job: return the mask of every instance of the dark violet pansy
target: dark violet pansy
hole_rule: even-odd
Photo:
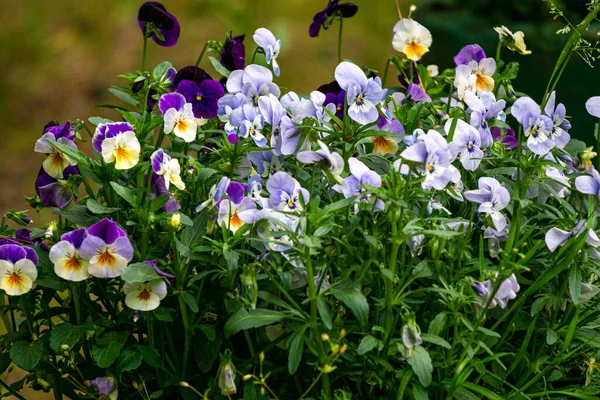
[[[355,15],[358,10],[358,6],[351,3],[339,4],[339,0],[329,0],[329,1],[325,9],[314,15],[312,23],[309,28],[309,33],[310,37],[318,37],[321,27],[327,30],[331,22],[329,19],[337,13],[343,18],[349,18]]]
[[[183,80],[178,83],[177,88],[177,92],[181,94],[185,97],[187,102],[192,104],[192,108],[195,118],[202,118],[209,119],[214,117],[217,115],[218,107],[218,100],[224,96],[224,89],[221,83],[218,82],[211,79],[205,79],[199,84],[192,80]]]
[[[469,45],[462,48],[458,54],[454,58],[455,63],[458,67],[458,65],[467,65],[469,62],[474,60],[478,63],[486,57],[484,50],[477,44]]]
[[[152,172],[151,183],[151,189],[150,200],[153,200],[157,197],[165,196],[169,195],[169,199],[162,208],[163,211],[173,213],[179,211],[180,207],[175,198],[171,194],[171,193],[166,187],[164,178]]]
[[[104,219],[90,226],[87,231],[87,235],[83,241],[80,250],[81,257],[88,262],[88,271],[90,275],[100,278],[113,278],[121,275],[133,257],[134,251],[125,231],[118,226],[115,222],[105,217]]]
[[[140,8],[138,14],[138,24],[144,35],[151,38],[157,44],[164,47],[169,47],[173,46],[177,43],[180,33],[180,26],[175,16],[167,12],[166,8],[159,2],[150,1],[144,3]]]
[[[52,133],[55,141],[63,137],[67,139],[72,141],[75,139],[75,135],[73,132],[77,129],[71,125],[70,121],[68,121],[63,125],[59,125],[58,121],[50,121],[44,128],[43,133]]]
[[[230,35],[227,37],[222,49],[220,62],[227,70],[232,71],[245,68],[245,46],[243,42],[246,35],[242,34],[234,37]]]
[[[173,84],[176,89],[181,81],[185,80],[189,80],[194,81],[199,86],[205,79],[213,79],[206,71],[201,68],[193,66],[188,66],[178,70],[173,79]]]
[[[68,166],[63,172],[64,180],[58,180],[49,175],[41,168],[35,183],[35,190],[43,205],[49,207],[57,207],[61,209],[65,208],[66,206],[77,199],[77,188],[67,183],[67,181],[70,175],[80,175],[78,168],[74,166]]]
[[[491,132],[492,136],[495,142],[499,142],[503,145],[506,150],[514,150],[518,145],[518,141],[515,134],[514,130],[509,129],[505,129],[504,137],[502,134],[502,129],[497,127],[492,127]]]
[[[336,109],[335,116],[342,120],[344,116],[344,104],[346,93],[339,85],[337,81],[333,81],[331,82],[320,86],[317,90],[320,92],[325,94],[326,96],[325,100],[323,104],[334,104]]]

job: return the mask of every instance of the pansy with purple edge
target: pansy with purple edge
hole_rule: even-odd
[[[150,159],[153,171],[158,175],[163,177],[166,189],[169,189],[170,184],[175,185],[178,189],[183,190],[185,189],[185,184],[180,177],[181,169],[178,160],[171,157],[161,149],[157,149],[151,156]]]
[[[578,176],[575,180],[575,186],[578,191],[585,194],[590,194],[596,196],[600,199],[600,174],[595,168],[591,167],[588,171],[590,175],[586,175]]]
[[[347,92],[348,115],[355,121],[361,124],[368,124],[377,120],[379,114],[376,107],[382,100],[385,93],[381,86],[381,80],[377,77],[368,79],[362,69],[355,65],[349,62],[342,62],[336,67],[335,74],[335,78],[342,89]]]
[[[334,190],[343,194],[345,198],[355,197],[357,203],[362,203],[373,204],[373,211],[384,210],[384,203],[379,199],[375,199],[369,189],[362,185],[378,188],[382,186],[382,180],[379,174],[371,170],[362,162],[356,158],[352,157],[347,160],[351,175],[343,180],[343,182],[333,187]],[[355,213],[359,209],[355,207]]]
[[[474,287],[474,289],[477,293],[482,306],[486,306],[489,302],[489,309],[499,306],[503,309],[505,308],[509,300],[516,298],[516,293],[518,293],[520,289],[519,285],[514,274],[511,274],[508,278],[503,281],[492,299],[489,299],[494,290],[491,281],[489,280],[482,282],[477,282]]]
[[[461,120],[457,120],[452,141],[449,145],[454,149],[452,150],[460,155],[460,160],[465,170],[474,171],[478,168],[483,158],[482,141],[479,132],[472,126]],[[453,122],[452,120],[448,120],[445,125],[444,129],[448,133],[450,132]]]
[[[465,103],[470,107],[468,111],[470,118],[470,124],[477,129],[481,138],[481,148],[487,148],[493,146],[493,139],[488,122],[489,121],[498,117],[506,105],[505,100],[496,101],[494,94],[491,92],[481,92],[478,96],[471,92],[466,92],[464,98]]]
[[[78,167],[70,166],[63,171],[63,179],[56,179],[47,174],[42,167],[35,182],[35,192],[39,197],[42,204],[47,207],[58,207],[59,209],[63,209],[77,199],[77,186],[68,182],[68,178],[72,175],[80,175]]]
[[[55,121],[51,121],[45,128],[42,136],[35,143],[34,151],[38,153],[46,154],[47,156],[43,163],[43,168],[47,174],[54,178],[59,179],[63,177],[63,172],[67,167],[77,165],[77,162],[61,152],[50,143],[48,139],[56,141],[61,144],[77,150],[77,146],[74,141],[75,135],[72,133],[74,129],[68,120],[64,125],[54,125]]]
[[[309,27],[309,37],[318,37],[321,27],[326,30],[328,29],[333,19],[337,16],[341,18],[349,18],[355,15],[358,10],[358,6],[352,3],[347,3],[339,4],[340,0],[329,0],[327,6],[321,11],[315,14],[313,18],[313,21]]]
[[[224,226],[234,233],[238,230],[245,224],[253,224],[255,219],[256,207],[254,200],[248,197],[243,197],[239,203],[235,203],[230,199],[222,200],[219,204],[219,209],[217,221],[219,225]]]
[[[126,232],[110,219],[106,218],[90,226],[87,231],[87,235],[83,241],[80,248],[80,256],[89,262],[88,271],[90,275],[100,278],[112,278],[120,276],[124,271],[129,263],[132,259],[134,254],[133,248],[127,236]]]
[[[159,100],[159,108],[164,118],[164,131],[166,135],[171,133],[189,143],[195,140],[197,131],[197,123],[192,108],[192,104],[187,102],[185,97],[179,93],[169,93],[161,96]]]
[[[188,103],[192,103],[192,110],[195,118],[202,119],[209,119],[214,117],[217,115],[218,107],[218,100],[224,96],[224,89],[220,82],[210,79],[204,79],[199,83],[193,80],[184,79],[177,83],[177,92],[183,95]]]
[[[344,169],[344,161],[342,157],[339,153],[330,151],[326,144],[319,140],[317,140],[320,149],[316,151],[304,151],[296,153],[296,159],[304,164],[316,164],[329,176],[335,181],[339,183],[342,180],[340,175]]]
[[[549,137],[553,128],[553,122],[548,116],[542,115],[540,106],[534,102],[530,97],[521,97],[511,106],[511,113],[523,127],[525,136],[528,138],[527,143],[528,148],[534,153],[540,155],[546,155],[551,149],[555,147],[555,142]]]
[[[167,196],[169,197],[167,201],[162,208],[163,212],[174,213],[179,211],[180,207],[176,199],[172,195],[170,191],[166,188],[166,184],[164,178],[154,173],[152,173],[150,177],[151,181],[151,187],[150,200],[153,200],[158,197]],[[148,176],[146,174],[145,179],[147,183]]]
[[[138,163],[141,149],[140,144],[134,132],[133,126],[126,122],[116,122],[114,123],[99,124],[96,129],[92,140],[92,144],[94,149],[102,154],[104,162],[109,163],[115,162],[115,168],[119,170],[130,169]]]
[[[253,174],[248,180],[248,186],[246,187],[246,191],[249,197],[262,206],[263,203],[262,190],[263,190],[262,183],[262,177],[258,174]]]
[[[244,70],[237,70],[232,72],[228,78],[226,84],[227,91],[231,94],[242,93],[247,98],[247,103],[258,109],[260,97],[272,94],[277,97],[281,94],[280,89],[273,81],[273,77],[270,70],[260,65],[252,64],[247,66]]]
[[[510,201],[510,194],[506,188],[502,187],[496,179],[489,177],[483,177],[478,180],[479,189],[464,192],[464,197],[468,200],[480,204],[478,208],[479,213],[490,217],[496,230],[501,231],[507,226],[506,217],[500,212],[506,207]]]
[[[378,155],[395,154],[398,150],[398,143],[401,142],[405,132],[402,123],[395,119],[387,109],[386,111],[387,118],[380,115],[378,118],[379,122],[374,128],[386,135],[375,135],[370,137],[369,139],[373,144],[373,153]]]
[[[11,244],[0,245],[0,289],[4,290],[7,295],[12,296],[18,296],[27,293],[32,289],[34,281],[37,279],[37,266],[39,261],[36,253],[32,248]]]
[[[303,208],[300,196],[302,196],[302,200],[306,205],[310,199],[310,194],[306,189],[302,188],[299,182],[289,174],[286,172],[278,172],[270,177],[266,184],[267,191],[269,192],[270,196],[268,200],[270,208],[288,212],[292,212],[301,211]]]
[[[256,212],[255,218],[255,222],[257,226],[257,233],[262,240],[268,250],[278,252],[283,252],[288,250],[293,243],[289,235],[296,230],[298,223],[298,218],[292,218],[280,212],[265,209]]]
[[[567,131],[571,128],[571,124],[566,118],[566,107],[561,103],[555,106],[555,101],[556,93],[553,91],[549,96],[548,100],[544,109],[544,114],[552,120],[552,128],[548,136],[555,142],[557,148],[563,149],[570,140],[570,136]]]
[[[547,231],[545,237],[545,242],[550,252],[554,252],[558,247],[562,246],[572,237],[576,237],[583,233],[587,226],[586,220],[583,220],[578,222],[574,228],[568,231],[567,231],[554,227]],[[600,247],[600,240],[593,229],[589,229],[587,233],[586,243],[593,247]]]
[[[278,65],[276,60],[280,52],[281,48],[281,41],[275,38],[272,32],[265,28],[259,28],[254,32],[253,38],[257,45],[262,48],[265,54],[266,63],[272,65],[273,71],[276,76],[280,76],[280,69]]]
[[[165,7],[161,3],[154,1],[149,1],[142,4],[138,13],[138,24],[144,36],[150,38],[159,45],[165,47],[171,47],[177,44],[180,34],[180,26],[176,17],[168,12]]]
[[[234,110],[230,116],[230,122],[232,126],[239,127],[237,135],[242,138],[246,138],[250,136],[258,147],[268,147],[266,137],[262,134],[262,130],[264,127],[264,119],[257,109],[248,104],[244,104],[243,106]]]
[[[79,250],[86,235],[86,228],[80,228],[64,234],[63,234],[60,241],[50,248],[49,257],[53,264],[56,275],[63,279],[70,281],[83,281],[89,277],[88,268],[88,262],[80,256]]]
[[[275,151],[269,150],[263,151],[249,152],[248,157],[251,162],[255,167],[259,175],[266,178],[272,175],[281,170],[283,166],[284,158],[282,155],[276,155]]]
[[[246,104],[246,97],[241,93],[237,93],[235,94],[227,94],[218,100],[218,106],[217,115],[220,121],[225,124],[223,128],[228,135],[233,135],[237,132],[237,127],[233,126],[230,121],[231,115],[232,112]]]
[[[287,113],[277,97],[270,93],[268,96],[263,96],[259,98],[259,110],[264,119],[267,124],[271,125],[270,147],[271,147],[276,155],[281,155],[282,138],[281,131],[281,122],[283,117],[288,115]]]
[[[431,130],[426,134],[417,136],[417,142],[406,149],[399,156],[405,160],[417,163],[417,172],[426,177],[421,185],[425,189],[433,188],[439,190],[444,189],[452,179],[454,171],[451,167],[451,162],[448,144],[438,131]]]
[[[221,65],[230,71],[245,69],[245,46],[243,42],[245,38],[245,33],[234,37],[230,33],[223,44],[220,61]]]
[[[466,65],[470,63],[468,62],[475,61],[478,63],[486,57],[484,50],[477,44],[471,44],[473,45],[468,45],[462,48],[459,52],[454,58],[455,65]]]
[[[208,199],[199,205],[198,206],[195,211],[199,212],[208,207],[214,207],[221,199],[224,194],[225,194],[230,183],[230,179],[224,175],[218,183],[212,186],[209,192]]]

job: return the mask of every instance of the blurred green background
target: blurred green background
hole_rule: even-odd
[[[86,120],[91,116],[118,117],[111,111],[94,106],[115,101],[106,90],[109,85],[123,83],[116,75],[140,68],[142,41],[136,18],[140,0],[77,1],[73,0],[3,0],[4,6],[0,15],[0,126],[0,176],[3,188],[0,192],[0,211],[26,208],[22,196],[33,194],[33,182],[43,159],[42,155],[33,153],[33,144],[49,120]],[[282,40],[280,85],[300,93],[307,93],[329,80],[336,65],[337,25],[314,40],[307,33],[313,14],[325,6],[328,0],[163,0],[167,8],[181,22],[181,36],[178,46],[171,48],[160,48],[150,41],[148,66],[152,67],[166,59],[179,68],[193,63],[206,40],[223,40],[227,32],[246,33],[247,52],[250,57],[254,48],[251,36],[256,27],[266,26]],[[488,1],[484,0],[436,0],[415,2],[419,6],[413,16],[431,30],[434,38],[431,50],[424,58],[424,64],[438,64],[440,69],[453,67],[452,57],[466,44],[479,42],[490,56],[494,55],[497,39],[493,26],[505,25],[514,31],[523,30],[532,55],[524,57],[504,52],[503,59],[521,61],[522,67],[515,89],[530,94],[539,101],[566,36],[555,36],[555,31],[563,27],[563,21],[553,21],[543,0]],[[392,53],[391,30],[398,18],[394,0],[354,0],[359,6],[358,15],[344,22],[344,58],[382,70],[386,59]],[[585,112],[583,105],[588,96],[600,94],[600,86],[597,73],[575,55],[558,88],[558,99],[567,105],[568,114],[573,116],[573,135],[591,142],[592,120]],[[557,1],[575,24],[585,13],[585,0]],[[217,76],[205,57],[202,66]],[[411,2],[401,1],[405,17]],[[598,27],[594,25],[589,33],[591,39],[595,38]],[[388,85],[394,80],[390,74]]]

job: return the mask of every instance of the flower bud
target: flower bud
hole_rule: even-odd
[[[259,354],[259,358],[260,362],[263,362],[265,358],[264,352],[262,352]]]
[[[182,387],[186,387],[186,388],[190,387],[189,383],[185,382],[186,381],[181,381],[180,384]]]
[[[235,382],[235,367],[231,361],[232,355],[230,350],[226,350],[225,354],[221,356],[221,363],[219,368],[219,372],[218,385],[223,395],[235,394],[237,390]]]
[[[321,336],[322,341],[329,341],[330,338],[329,337],[326,333],[323,333]]]
[[[169,226],[173,229],[175,230],[179,228],[181,224],[181,214],[177,213],[174,213],[169,220]]]
[[[243,380],[246,381],[250,380],[251,378],[252,380],[252,374],[247,374],[243,376]]]
[[[57,229],[57,223],[54,221],[53,221],[48,224],[44,233],[44,237],[47,239],[49,239],[53,238]]]
[[[348,346],[345,344],[344,343],[340,349],[340,354],[344,354],[347,350]]]
[[[405,324],[402,328],[402,340],[404,345],[406,358],[410,357],[412,349],[417,346],[422,344],[422,340],[420,334],[420,329],[415,320],[415,315],[411,314],[407,319]]]

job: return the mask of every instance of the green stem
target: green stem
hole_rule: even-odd
[[[254,64],[256,55],[258,54],[259,48],[260,47],[256,47],[251,60],[251,64]]]
[[[18,399],[21,400],[28,400],[22,396],[17,392],[10,387],[3,379],[0,379],[0,385],[2,386],[10,393]]]
[[[595,123],[595,129],[595,134],[594,132],[596,139],[596,151],[598,154],[597,156],[596,154],[597,169],[600,170],[600,121]]]
[[[76,315],[76,320],[78,325],[81,325],[81,306],[79,292],[79,288],[77,283],[75,282],[74,281],[71,287],[71,293],[73,301],[75,305]]]
[[[338,62],[342,62],[343,60],[342,53],[342,49],[343,29],[343,19],[344,18],[340,17],[339,21],[340,29],[339,27],[338,42]]]
[[[147,50],[147,41],[148,39],[146,35],[144,35],[143,44],[142,66],[142,73],[146,72],[145,71],[146,62]]]
[[[6,312],[1,312],[1,317],[6,333],[13,333],[12,325],[11,325],[9,317]],[[0,295],[0,306],[4,306],[7,305],[6,297],[3,293],[1,294]]]
[[[502,41],[500,40],[499,39],[496,51],[496,55],[495,59],[496,63],[498,63],[500,59],[502,45]]]
[[[390,58],[388,58],[386,62],[386,67],[385,65],[384,72],[382,82],[382,87],[385,87],[385,83],[387,78],[390,62]]]
[[[209,43],[207,42],[206,42],[203,47],[199,55],[199,56],[196,61],[195,66],[198,67],[205,53]]]

